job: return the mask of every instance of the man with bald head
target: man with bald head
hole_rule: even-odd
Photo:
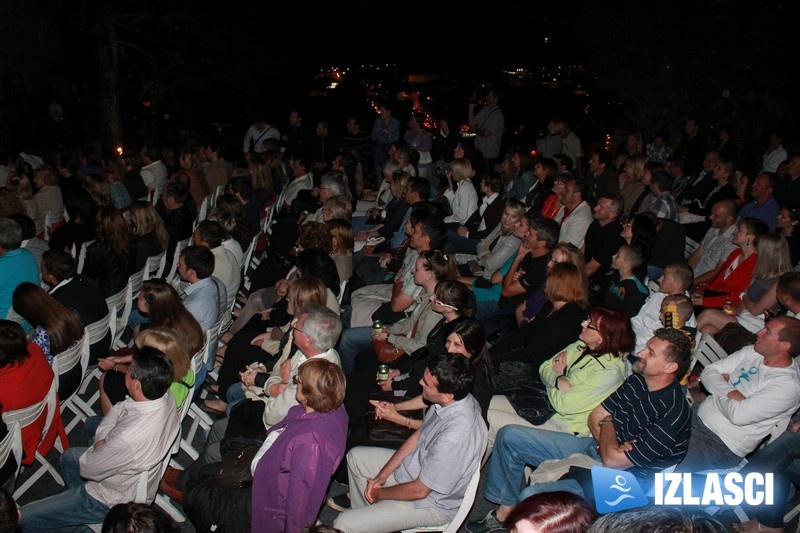
[[[688,260],[694,271],[696,285],[710,282],[719,272],[728,256],[735,248],[732,242],[734,232],[736,231],[737,209],[736,203],[732,200],[723,200],[714,204],[709,215],[711,226],[706,233],[697,249],[691,254]]]

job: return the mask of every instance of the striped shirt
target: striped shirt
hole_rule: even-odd
[[[620,443],[634,440],[633,449],[625,454],[634,466],[628,470],[639,479],[652,481],[652,474],[682,461],[687,451],[691,428],[691,416],[690,407],[677,380],[669,386],[656,391],[649,391],[643,378],[637,374],[632,374],[623,384],[602,403],[603,408],[612,414],[617,438]]]

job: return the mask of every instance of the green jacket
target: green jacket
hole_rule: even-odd
[[[554,419],[566,423],[569,432],[585,435],[589,435],[588,417],[592,410],[621,385],[626,378],[626,370],[623,358],[607,354],[596,356],[589,354],[581,357],[586,346],[582,341],[577,341],[564,349],[561,353],[566,353],[567,363],[565,371],[566,379],[573,386],[568,391],[561,391],[554,385],[559,375],[553,367],[552,361],[558,354],[541,364],[539,371],[541,379],[546,387],[550,402],[556,412]]]

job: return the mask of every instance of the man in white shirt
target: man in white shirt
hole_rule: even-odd
[[[706,367],[700,375],[700,381],[710,395],[692,409],[692,430],[687,455],[675,470],[681,472],[695,472],[703,470],[732,468],[738,466],[744,457],[755,449],[763,439],[775,429],[782,431],[786,428],[792,415],[800,406],[800,368],[794,356],[800,351],[800,319],[782,316],[769,321],[758,333],[755,345],[746,347]]]
[[[217,221],[205,220],[198,225],[193,234],[193,245],[207,247],[214,254],[214,269],[212,275],[225,285],[226,293],[226,309],[230,307],[239,290],[241,279],[241,271],[233,254],[222,245],[225,235],[225,230]]]
[[[736,247],[732,242],[733,235],[736,230],[737,206],[732,200],[723,200],[714,204],[709,215],[711,226],[698,247],[688,258],[689,265],[693,267],[695,278],[695,284],[700,285],[709,282],[714,279],[721,269],[728,256]]]
[[[588,227],[593,221],[592,209],[585,200],[584,182],[576,179],[571,179],[566,182],[564,193],[561,198],[561,204],[564,206],[567,213],[561,222],[560,242],[569,242],[579,248],[584,246],[585,237]]]
[[[280,141],[281,134],[276,128],[268,124],[262,119],[258,119],[253,125],[249,127],[244,138],[243,145],[243,153],[251,152],[260,153],[263,151],[262,145],[265,140],[271,138]]]
[[[60,466],[67,488],[65,492],[23,506],[21,512],[20,531],[26,532],[58,530],[102,522],[112,506],[137,500],[140,474],[159,466],[170,451],[180,429],[179,413],[173,397],[168,391],[172,378],[172,363],[161,351],[146,347],[134,353],[125,381],[129,397],[113,406],[97,429],[93,446],[88,448],[74,447],[64,452],[60,459]],[[153,503],[157,489],[157,483],[148,484],[146,501],[139,503]]]
[[[147,143],[142,149],[140,154],[143,165],[140,171],[141,176],[145,184],[149,190],[155,190],[157,195],[161,194],[168,180],[168,169],[161,159],[161,152],[160,148],[152,143]]]

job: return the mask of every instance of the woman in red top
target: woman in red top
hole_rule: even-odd
[[[741,293],[745,291],[750,283],[757,259],[756,249],[759,236],[769,232],[769,228],[763,221],[753,218],[744,218],[739,221],[733,237],[733,244],[738,247],[730,253],[716,277],[706,286],[699,286],[692,298],[694,305],[699,305],[705,308],[722,308],[727,300],[735,307],[739,303]]]
[[[20,325],[15,322],[7,320],[0,320],[0,399],[4,412],[25,408],[42,401],[46,396],[54,379],[54,373],[38,345],[28,341]],[[45,410],[36,422],[21,429],[24,455],[21,465],[28,466],[34,463],[36,449],[45,456],[50,452],[57,436],[61,436],[64,448],[68,447],[66,436],[60,415],[60,408],[54,414],[50,429],[44,441],[40,442],[47,415]]]

